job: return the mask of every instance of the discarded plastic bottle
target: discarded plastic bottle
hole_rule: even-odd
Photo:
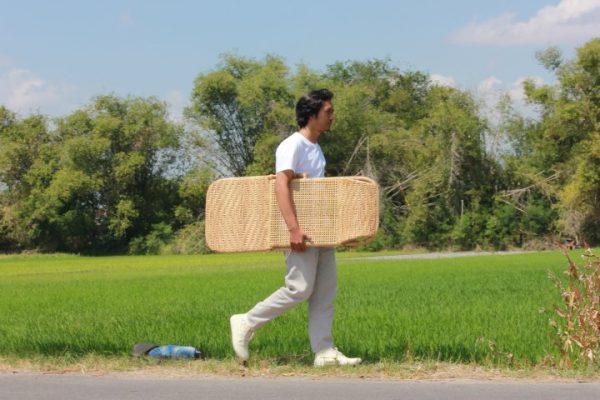
[[[154,348],[147,353],[149,357],[162,358],[183,358],[196,359],[201,358],[201,352],[195,348],[190,346],[166,345],[162,345]]]

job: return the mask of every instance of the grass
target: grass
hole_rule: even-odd
[[[282,284],[284,268],[281,253],[258,254],[243,254],[195,256],[85,257],[69,255],[0,256],[0,359],[14,366],[35,359],[38,364],[102,359],[130,366],[147,361],[131,361],[130,354],[133,344],[146,341],[164,344],[172,343],[198,346],[211,362],[223,363],[225,369],[234,364],[229,335],[229,315],[247,310]],[[548,269],[560,275],[567,261],[558,251],[504,256],[489,256],[426,260],[373,260],[357,258],[361,253],[338,253],[339,284],[334,329],[335,344],[346,353],[364,358],[367,372],[379,365],[447,364],[530,369],[550,364],[550,356],[556,355],[547,316],[538,311],[559,302],[558,293],[547,277]],[[306,306],[302,305],[273,321],[257,333],[251,345],[251,364],[260,369],[265,364],[285,370],[286,366],[308,367],[312,360],[307,334]]]

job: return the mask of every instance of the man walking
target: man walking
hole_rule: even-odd
[[[280,288],[245,314],[233,315],[230,320],[233,348],[238,358],[245,362],[249,356],[248,346],[256,330],[260,328],[268,322],[304,301],[309,302],[309,332],[311,347],[315,355],[314,366],[336,365],[358,365],[362,359],[346,357],[334,347],[332,335],[332,326],[334,311],[334,301],[337,285],[335,249],[322,247],[307,247],[305,243],[311,239],[304,233],[298,223],[289,186],[295,174],[306,174],[308,178],[324,177],[325,159],[321,149],[317,142],[321,134],[329,129],[332,123],[334,110],[332,102],[333,94],[326,89],[312,91],[300,98],[296,106],[296,117],[300,130],[291,135],[280,144],[276,152],[276,196],[279,208],[290,233],[290,250],[285,252],[286,266],[285,286]]]

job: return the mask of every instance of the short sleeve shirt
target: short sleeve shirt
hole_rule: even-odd
[[[297,174],[306,173],[309,178],[323,177],[326,163],[321,147],[317,143],[313,143],[299,132],[295,132],[279,144],[276,153],[276,173],[287,170],[291,170]]]

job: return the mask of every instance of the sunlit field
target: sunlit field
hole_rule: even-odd
[[[0,356],[25,358],[38,355],[79,357],[91,354],[130,357],[132,346],[138,342],[191,345],[200,348],[209,359],[233,359],[229,330],[229,315],[246,311],[282,284],[284,272],[283,256],[278,252],[233,255],[88,257],[69,255],[0,256]],[[372,260],[359,253],[338,253],[339,285],[334,326],[336,345],[346,353],[363,358],[367,363],[380,361],[429,360],[499,365],[538,365],[550,354],[555,354],[547,315],[539,312],[559,302],[558,292],[547,277],[549,269],[559,274],[566,267],[566,259],[559,251],[514,255],[499,255],[430,260]],[[251,344],[251,357],[280,363],[295,362],[311,364],[312,358],[307,333],[307,307],[303,305],[270,323],[257,333]]]

